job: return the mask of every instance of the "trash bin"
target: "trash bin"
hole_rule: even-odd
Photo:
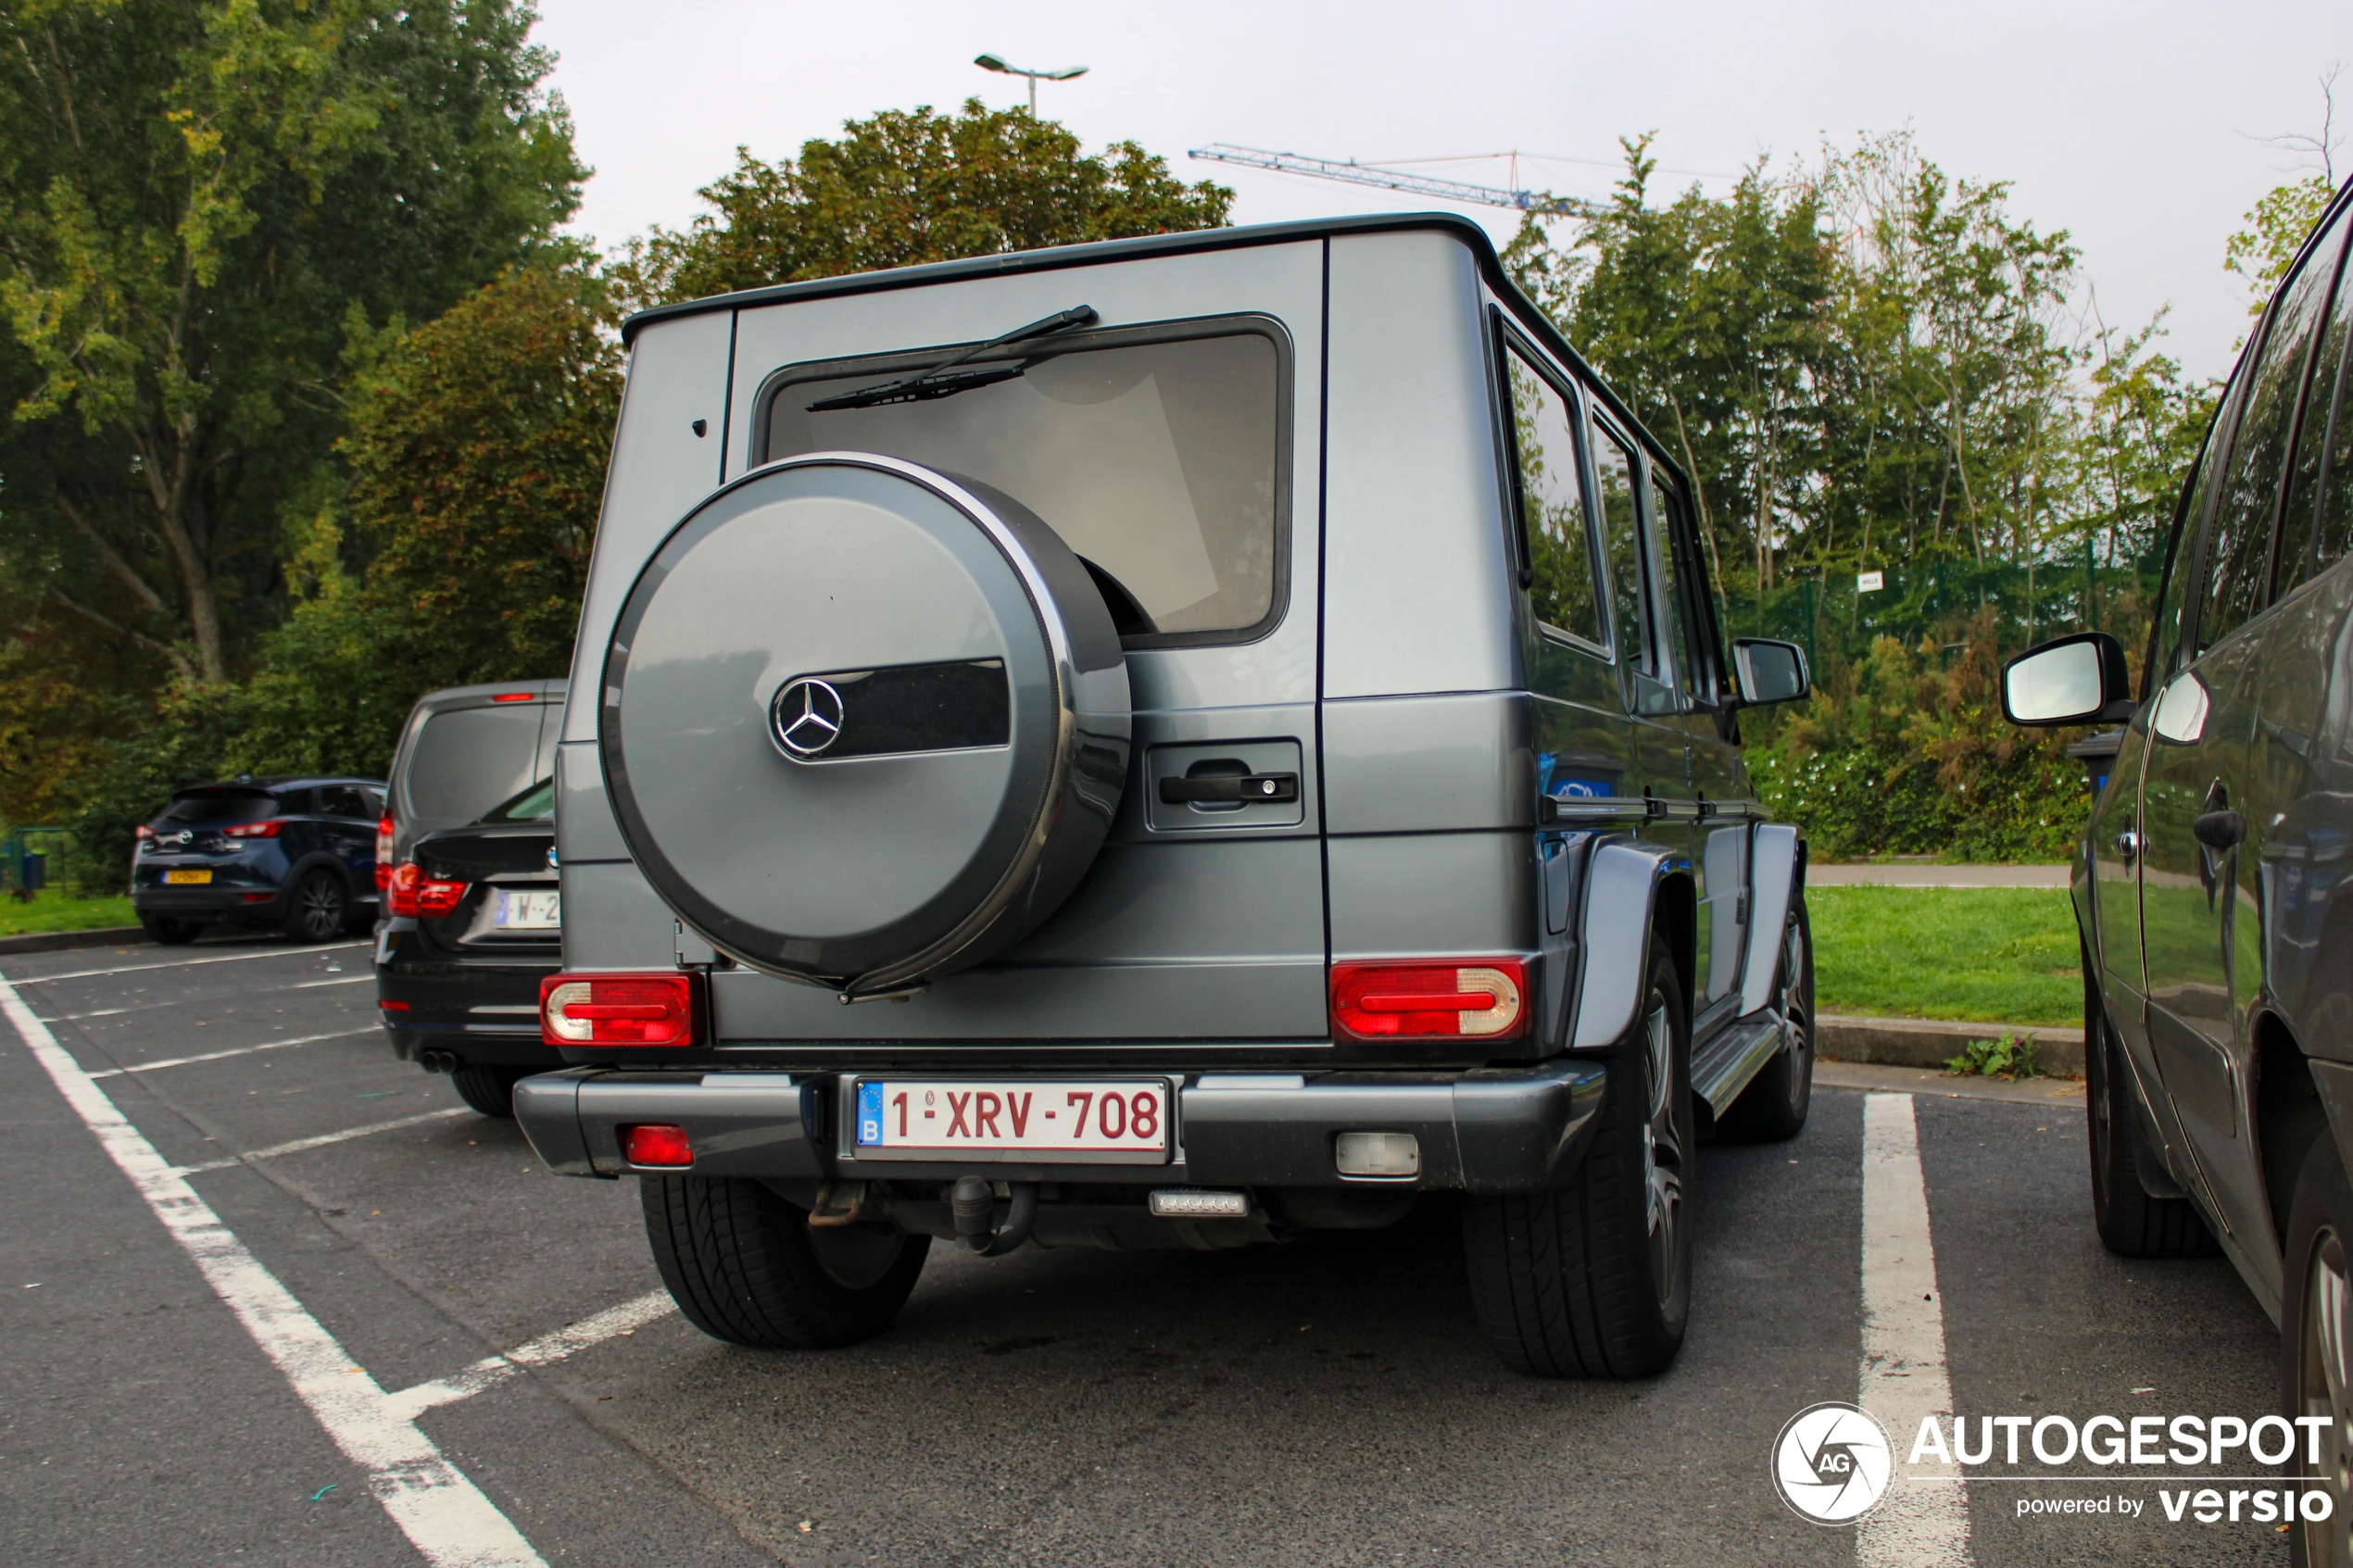
[[[28,853],[21,858],[21,886],[27,893],[45,889],[46,853]]]

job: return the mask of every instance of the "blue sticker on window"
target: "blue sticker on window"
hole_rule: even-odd
[[[883,1103],[884,1086],[880,1083],[862,1082],[858,1089],[857,1144],[862,1147],[880,1146],[883,1142]]]

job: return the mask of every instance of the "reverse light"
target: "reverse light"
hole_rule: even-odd
[[[543,1041],[555,1046],[686,1047],[696,1044],[695,1009],[691,977],[683,972],[644,975],[547,975],[541,982],[541,1015]]]
[[[381,817],[377,825],[375,847],[375,881],[377,889],[382,892],[388,888],[393,873],[393,847],[395,835],[395,823],[393,816],[388,812]]]
[[[410,861],[395,868],[384,885],[388,909],[392,916],[413,918],[442,918],[455,912],[464,897],[468,884],[461,881],[450,881],[427,876],[417,863]]]
[[[668,1167],[686,1167],[694,1163],[689,1137],[683,1127],[673,1124],[636,1124],[620,1128],[624,1160],[634,1166]]]
[[[229,825],[222,830],[226,836],[233,838],[273,838],[279,835],[283,824],[280,820],[272,819],[267,821]]]
[[[1334,1145],[1335,1169],[1343,1176],[1393,1178],[1416,1176],[1420,1171],[1416,1135],[1392,1132],[1349,1132],[1337,1135]]]
[[[1433,1038],[1456,1036],[1495,1039],[1516,1034],[1524,1023],[1525,965],[1515,958],[1335,964],[1331,972],[1331,1006],[1335,1031],[1342,1037],[1355,1039]]]

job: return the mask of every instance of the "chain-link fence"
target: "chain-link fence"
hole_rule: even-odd
[[[1970,624],[1990,612],[1998,646],[2007,653],[2071,631],[2101,630],[2116,634],[2137,658],[2145,636],[2158,580],[2153,570],[2098,565],[2088,547],[2079,559],[2015,564],[1943,560],[1888,567],[1876,571],[1799,576],[1758,592],[1755,583],[1726,582],[1723,609],[1726,636],[1768,636],[1799,643],[1818,671],[1827,658],[1859,659],[1880,636],[1958,652]]]

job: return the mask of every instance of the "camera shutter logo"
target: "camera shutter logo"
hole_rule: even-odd
[[[1774,1484],[1786,1505],[1810,1523],[1833,1526],[1850,1524],[1869,1513],[1884,1497],[1893,1470],[1892,1446],[1877,1420],[1855,1405],[1831,1400],[1806,1408],[1785,1424],[1774,1444],[1771,1459]]]
[[[805,676],[786,684],[777,693],[771,709],[772,737],[789,757],[805,759],[819,757],[837,740],[846,715],[842,695],[829,683]]]

